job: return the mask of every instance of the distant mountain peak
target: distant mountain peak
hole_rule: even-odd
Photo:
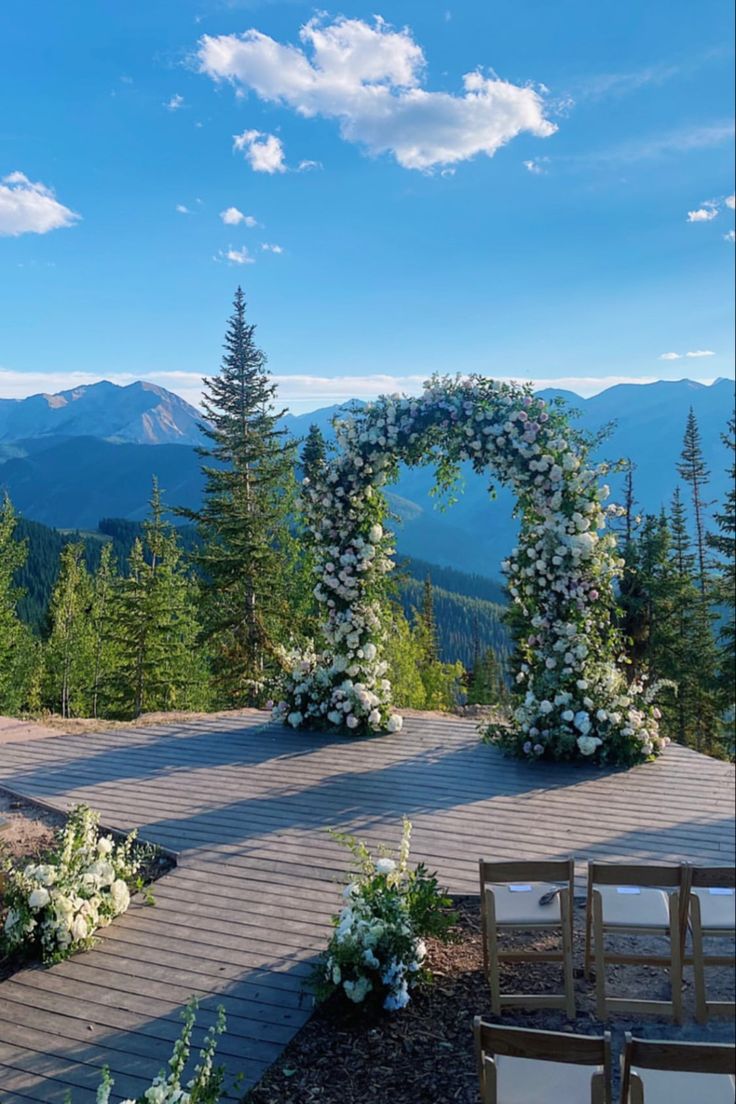
[[[0,401],[0,442],[7,443],[53,436],[90,436],[113,442],[140,444],[171,444],[194,445],[201,443],[201,414],[181,397],[155,384],[145,381],[136,381],[123,386],[105,380],[92,384],[87,384],[54,394],[41,394],[18,400]]]

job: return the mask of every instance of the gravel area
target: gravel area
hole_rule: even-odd
[[[494,1021],[489,1012],[489,991],[483,972],[478,898],[457,901],[460,915],[456,944],[429,944],[429,962],[434,975],[433,983],[415,996],[406,1011],[391,1015],[362,1008],[354,1009],[335,997],[321,1006],[262,1081],[246,1098],[247,1104],[399,1104],[477,1104],[479,1098],[472,1043],[472,1018],[479,1013]],[[609,1023],[614,1043],[614,1071],[626,1031],[653,1038],[733,1042],[734,1022],[715,1018],[705,1027],[695,1023],[691,972],[686,969],[685,990],[686,1021],[680,1028],[667,1019],[614,1015]],[[576,973],[577,1019],[569,1024],[562,1011],[508,1009],[497,1023],[595,1035],[603,1029],[595,1017],[593,984],[582,977],[584,909],[576,908]],[[668,974],[657,967],[609,967],[610,993],[650,999],[667,998]],[[502,972],[502,989],[544,992],[561,989],[560,969],[554,964],[527,965],[507,964]],[[729,968],[708,970],[710,997],[733,1000],[734,976]],[[514,943],[542,947],[545,941],[520,938]],[[653,951],[660,954],[663,941],[649,940]]]

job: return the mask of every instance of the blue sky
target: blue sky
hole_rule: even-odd
[[[583,0],[457,0],[343,4],[324,13],[299,1],[183,0],[119,3],[7,0],[3,7],[4,66],[0,75],[0,265],[4,290],[0,353],[0,396],[18,396],[99,379],[151,379],[195,400],[201,375],[215,372],[233,288],[241,282],[283,399],[296,410],[387,390],[416,388],[431,372],[478,371],[498,377],[558,382],[588,394],[620,379],[710,378],[733,375],[733,27],[730,1],[587,2]]]

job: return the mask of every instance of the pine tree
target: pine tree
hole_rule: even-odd
[[[295,447],[277,425],[281,413],[274,409],[276,387],[266,371],[266,357],[254,342],[255,327],[246,321],[244,292],[238,287],[224,342],[225,350],[219,375],[205,379],[203,408],[207,421],[203,428],[210,443],[200,450],[205,478],[204,501],[199,511],[180,511],[197,523],[204,547],[196,557],[202,576],[205,633],[213,652],[215,675],[223,700],[232,705],[258,702],[265,695],[264,682],[277,663],[278,647],[290,633],[289,602],[290,578],[283,561],[293,562],[293,536],[288,525],[294,502]]]
[[[673,626],[672,655],[673,675],[678,685],[676,736],[679,741],[706,752],[718,752],[721,746],[722,722],[716,684],[717,658],[710,616],[703,616],[703,602],[700,586],[698,561],[691,548],[684,505],[679,488],[674,493],[670,517],[673,569]]]
[[[688,416],[680,461],[677,470],[681,477],[690,487],[696,538],[696,549],[698,573],[698,583],[703,604],[708,603],[708,565],[706,549],[707,541],[705,512],[710,504],[704,500],[704,493],[710,477],[703,454],[700,433],[694,411],[691,406]]]
[[[729,470],[730,485],[720,511],[714,515],[719,532],[708,535],[708,544],[718,557],[716,565],[717,577],[715,592],[721,611],[722,619],[719,635],[720,657],[719,679],[724,710],[733,718],[734,712],[734,668],[736,644],[736,418],[732,415],[726,433],[721,436],[727,448],[731,450],[732,458]]]
[[[500,703],[506,698],[503,672],[502,667],[496,654],[492,648],[487,648],[485,652],[478,656],[474,663],[468,679],[468,703],[487,705]]]
[[[717,598],[728,610],[721,633],[722,644],[730,650],[730,659],[733,664],[733,650],[735,641],[734,626],[734,606],[736,602],[736,455],[732,459],[728,472],[730,484],[721,510],[714,515],[719,532],[715,534],[708,534],[707,541],[719,558],[717,567],[718,575]],[[722,435],[722,440],[732,454],[736,454],[736,418],[732,417],[729,422],[728,431]]]
[[[190,708],[201,674],[196,641],[199,629],[194,613],[195,585],[183,566],[175,532],[172,526],[164,520],[159,489],[154,480],[149,517],[144,526],[144,539],[136,538],[128,562],[128,574],[116,583],[111,611],[112,637],[118,654],[114,678],[120,707],[126,713],[137,717],[144,711]]]
[[[61,552],[59,573],[50,604],[51,633],[45,649],[44,662],[44,697],[53,710],[58,711],[62,717],[83,716],[87,714],[93,667],[93,646],[89,618],[92,602],[92,589],[85,563],[85,547],[83,543],[75,541],[66,545]]]
[[[17,517],[9,497],[5,494],[0,511],[0,712],[14,714],[26,707],[30,685],[36,663],[36,650],[30,632],[18,617],[17,607],[23,591],[15,585],[16,574],[25,561],[27,552],[26,542],[15,539]]]
[[[114,665],[114,646],[111,635],[110,620],[115,588],[119,582],[113,559],[112,546],[109,542],[102,546],[99,564],[93,578],[90,623],[93,657],[90,693],[90,706],[91,716],[95,718],[101,715],[101,703],[109,698],[109,688]]]
[[[304,477],[311,481],[324,470],[327,460],[327,449],[325,439],[319,427],[315,424],[311,424],[303,444],[301,454],[301,465]]]

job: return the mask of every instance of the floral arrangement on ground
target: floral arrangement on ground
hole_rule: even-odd
[[[135,830],[121,840],[99,831],[99,814],[80,803],[70,811],[65,824],[55,831],[55,844],[38,859],[20,866],[8,858],[1,859],[2,891],[0,898],[0,952],[25,959],[37,957],[47,964],[58,962],[93,944],[95,932],[126,911],[130,904],[131,892],[142,889],[152,876],[163,873],[170,864],[155,847],[138,844]]]
[[[214,1063],[219,1038],[227,1028],[223,1006],[218,1007],[216,1018],[205,1035],[196,1066],[190,1079],[182,1084],[191,1051],[191,1039],[197,1016],[198,1002],[193,997],[182,1013],[184,1023],[180,1036],[174,1044],[167,1071],[163,1070],[155,1077],[148,1089],[135,1099],[127,1098],[121,1104],[218,1104],[223,1099],[224,1069]],[[115,1082],[108,1068],[104,1066],[96,1096],[96,1104],[109,1104]],[[71,1092],[66,1099],[66,1104],[72,1104]]]
[[[439,888],[436,877],[421,864],[409,869],[411,823],[404,817],[402,839],[396,859],[391,858],[386,848],[380,848],[379,858],[374,858],[367,845],[351,836],[333,832],[333,838],[351,851],[356,864],[355,875],[343,892],[345,904],[333,920],[334,931],[325,954],[318,967],[315,987],[319,998],[324,999],[336,993],[356,1005],[377,1004],[386,1011],[399,1011],[409,1003],[412,991],[430,978],[425,962],[427,936],[447,940],[455,919],[449,896]]]

